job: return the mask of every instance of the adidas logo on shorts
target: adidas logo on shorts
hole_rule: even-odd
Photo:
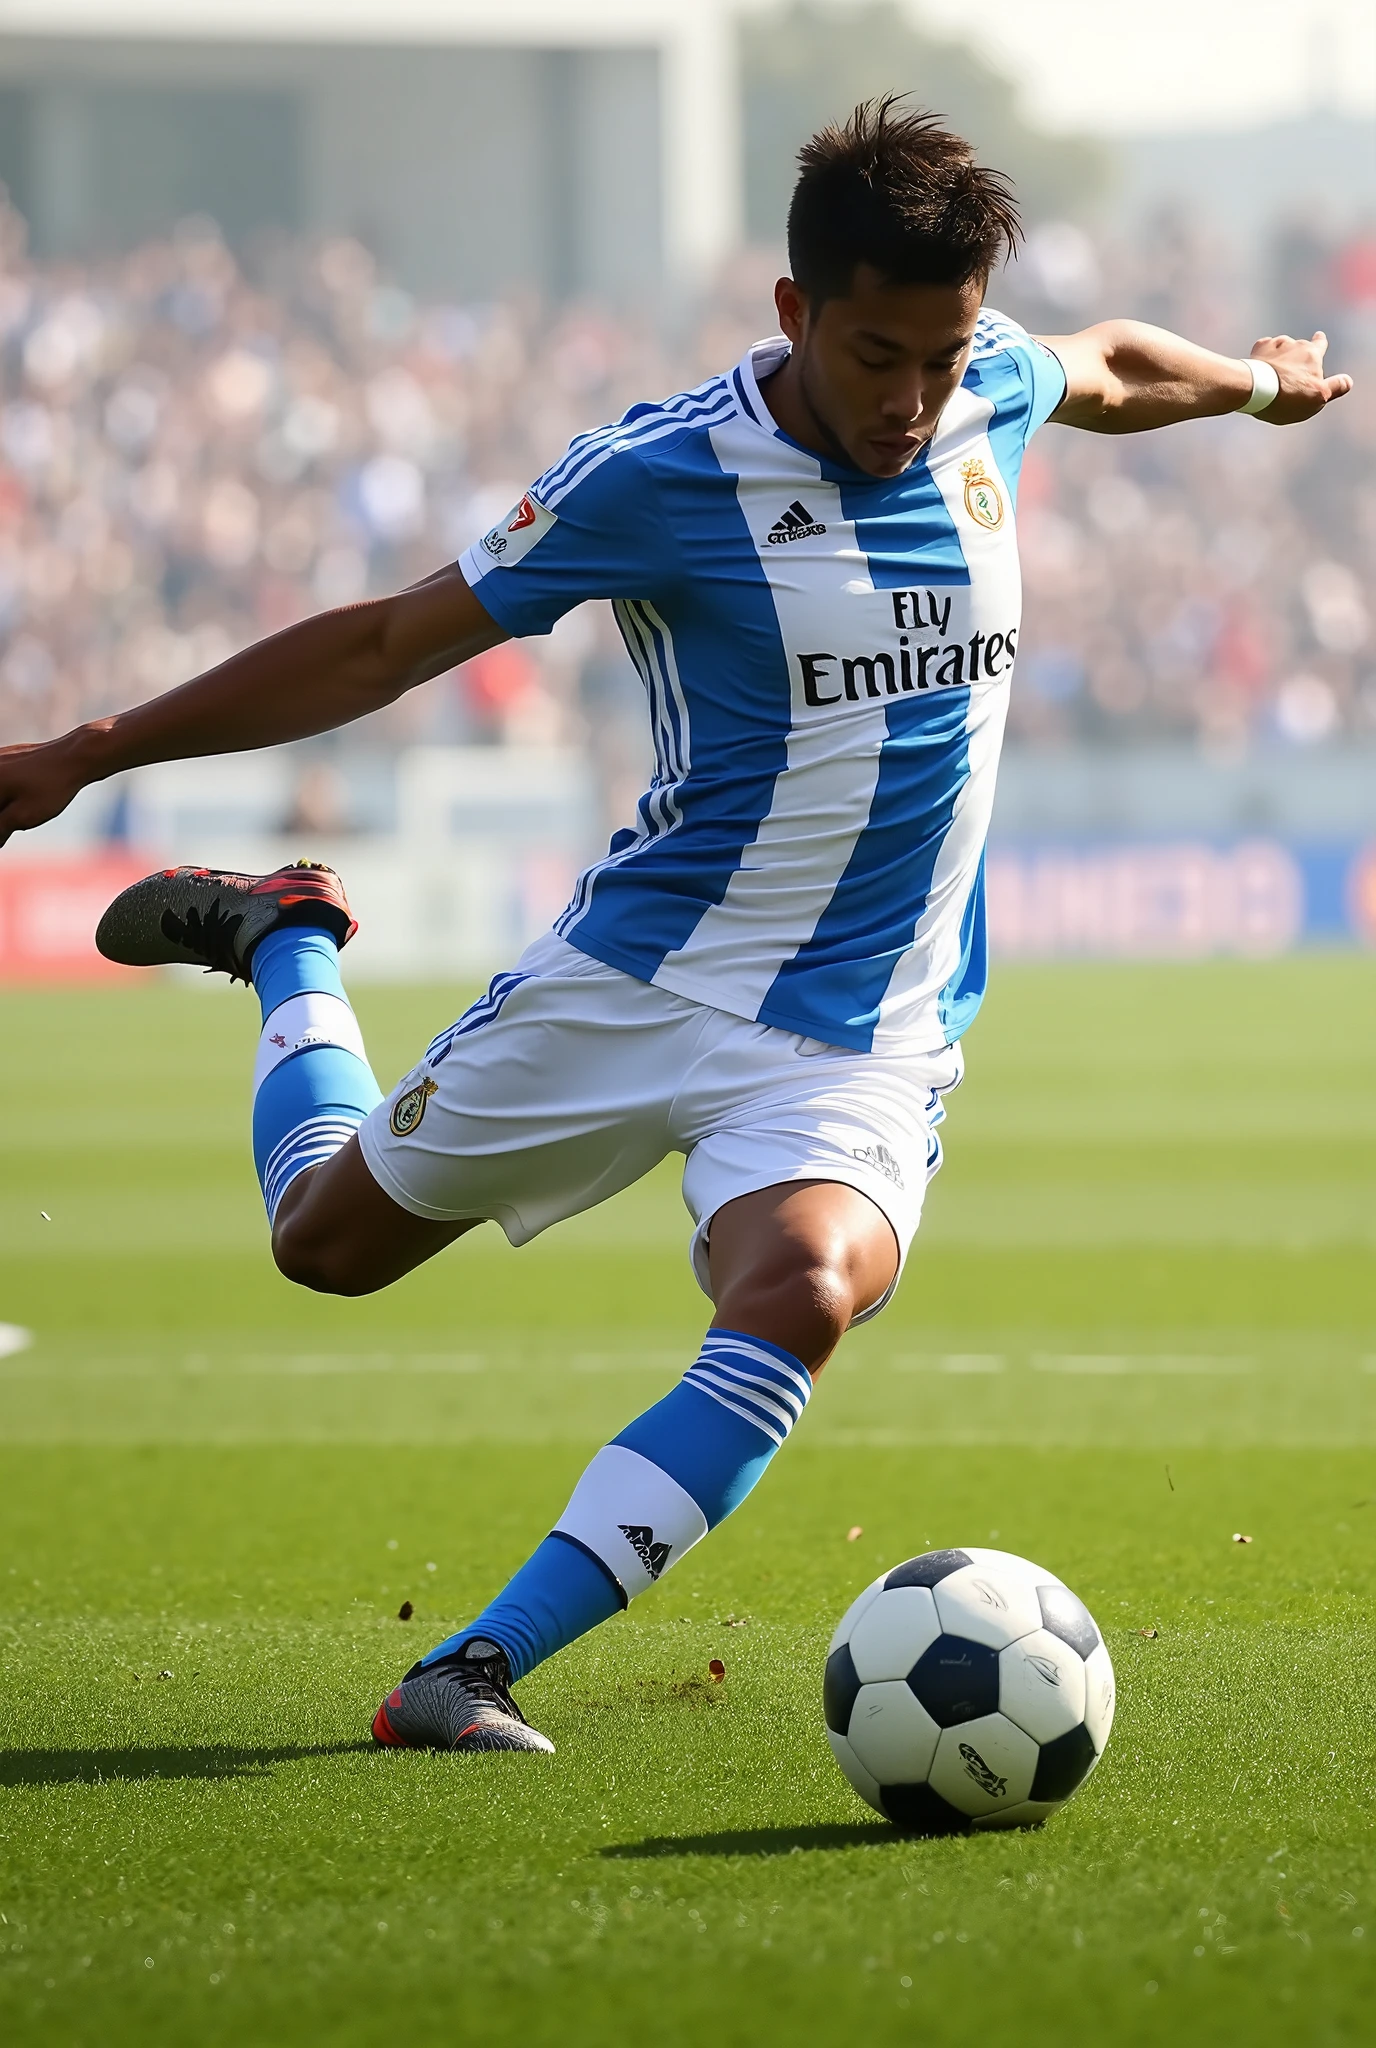
[[[904,1184],[900,1164],[890,1149],[882,1144],[853,1148],[853,1156],[859,1161],[873,1166],[898,1188],[903,1188]]]
[[[800,500],[795,500],[772,526],[767,536],[768,543],[772,545],[791,542],[806,537],[823,535],[826,531],[825,524],[816,521]]]

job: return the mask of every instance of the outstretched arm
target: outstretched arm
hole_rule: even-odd
[[[63,810],[81,788],[127,768],[165,760],[253,749],[301,738],[343,725],[387,704],[412,688],[509,637],[482,606],[452,565],[397,595],[320,614],[252,646],[191,682],[135,708],[87,723],[48,743],[0,748],[0,846],[15,832],[42,824]]]
[[[1236,411],[1250,399],[1254,384],[1246,361],[1224,357],[1162,329],[1139,321],[1107,321],[1070,336],[1040,337],[1061,361],[1067,376],[1067,392],[1052,421],[1100,433],[1135,433],[1182,421]],[[1280,389],[1258,417],[1280,426],[1306,421],[1352,388],[1350,376],[1324,376],[1323,364],[1328,338],[1320,331],[1307,341],[1280,335],[1256,341],[1250,355],[1274,368]]]

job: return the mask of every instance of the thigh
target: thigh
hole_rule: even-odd
[[[392,1203],[431,1225],[495,1218],[513,1244],[522,1244],[553,1223],[589,1207],[636,1181],[670,1150],[667,1110],[693,1006],[601,965],[557,939],[547,939],[436,1042],[359,1129],[359,1150],[368,1170]]]
[[[877,1210],[898,1253],[895,1268],[878,1295],[855,1303],[854,1320],[876,1315],[890,1297],[918,1224],[927,1185],[943,1157],[937,1127],[943,1118],[942,1095],[957,1084],[963,1070],[958,1046],[912,1056],[866,1054],[826,1047],[759,1025],[724,1019],[715,1056],[694,1079],[691,1104],[695,1125],[684,1175],[684,1195],[698,1226],[692,1249],[693,1268],[704,1290],[717,1300],[716,1220],[743,1197],[811,1182],[847,1190],[865,1201],[836,1209],[863,1219]]]

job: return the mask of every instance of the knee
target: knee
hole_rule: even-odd
[[[849,1277],[832,1263],[819,1260],[811,1263],[794,1278],[793,1285],[798,1302],[798,1312],[811,1338],[807,1363],[820,1362],[831,1355],[850,1326],[855,1307],[854,1293]]]
[[[357,1256],[356,1248],[309,1225],[297,1214],[280,1212],[272,1231],[272,1251],[275,1264],[286,1279],[312,1291],[342,1296],[360,1296],[374,1291],[377,1283],[369,1275],[365,1261]]]
[[[755,1272],[728,1288],[716,1304],[721,1325],[757,1334],[787,1350],[811,1370],[817,1370],[833,1352],[850,1325],[856,1306],[851,1280],[838,1264],[820,1256],[782,1262]]]

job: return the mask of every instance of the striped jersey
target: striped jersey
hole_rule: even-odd
[[[705,1004],[840,1047],[929,1049],[958,1038],[980,1005],[986,978],[983,855],[1019,629],[1020,587],[1013,509],[1025,443],[1062,400],[1065,376],[1057,359],[1010,320],[982,312],[966,373],[922,455],[899,478],[877,479],[804,449],[777,428],[758,387],[788,352],[782,336],[756,344],[732,372],[577,439],[505,520],[464,553],[459,567],[488,613],[514,636],[542,633],[583,599],[608,598],[648,696],[656,769],[633,826],[614,834],[607,856],[583,873],[555,929],[578,949],[631,975]]]

